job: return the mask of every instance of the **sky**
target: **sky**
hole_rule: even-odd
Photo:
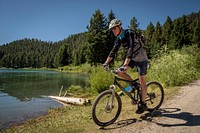
[[[200,0],[0,0],[0,45],[9,43],[13,41],[25,38],[36,38],[43,41],[49,41],[56,42],[62,40],[66,38],[70,35],[79,33],[87,31],[86,25],[89,25],[90,20],[95,11],[99,8],[106,18],[110,12],[112,10],[115,15],[115,17],[121,20],[124,28],[128,28],[130,24],[130,20],[135,17],[139,23],[139,27],[145,30],[151,21],[155,26],[158,21],[163,25],[168,15],[173,20],[184,15],[192,14],[190,13],[195,12],[200,12]]]

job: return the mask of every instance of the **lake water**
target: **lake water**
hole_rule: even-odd
[[[61,104],[47,97],[47,96],[52,95],[58,95],[62,85],[64,92],[69,86],[74,85],[79,85],[83,87],[88,84],[88,76],[79,74],[75,74],[63,73],[54,71],[32,70],[4,69],[0,69],[0,130],[8,127],[14,124],[19,123],[28,119],[37,117],[43,115],[47,114],[48,110],[54,108],[63,106]]]

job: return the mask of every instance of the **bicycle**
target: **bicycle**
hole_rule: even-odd
[[[111,72],[115,74],[114,78],[113,83],[114,84],[110,85],[109,89],[102,92],[97,96],[93,103],[92,108],[92,118],[95,123],[100,126],[103,127],[110,125],[116,121],[119,116],[121,112],[122,107],[122,103],[121,99],[119,95],[116,91],[116,87],[117,87],[131,99],[132,104],[137,104],[135,105],[140,106],[141,96],[141,87],[138,78],[132,81],[130,81],[117,77],[116,72],[116,70],[111,70]],[[159,109],[163,102],[164,98],[164,92],[163,88],[161,84],[155,81],[151,81],[147,83],[147,96],[146,100],[147,106],[148,107],[147,111],[152,112],[158,109]],[[126,91],[124,87],[118,82],[121,81],[128,83],[131,87],[133,91]]]

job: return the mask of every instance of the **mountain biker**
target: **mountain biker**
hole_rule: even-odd
[[[147,95],[146,76],[147,72],[147,68],[148,58],[145,50],[141,45],[141,44],[135,42],[134,39],[134,34],[131,33],[129,29],[123,29],[122,26],[122,22],[118,19],[114,19],[110,22],[109,26],[109,30],[113,30],[112,31],[116,37],[116,39],[113,47],[104,64],[103,63],[103,68],[105,68],[114,57],[117,51],[118,51],[121,45],[124,49],[125,48],[126,53],[125,56],[123,63],[121,67],[117,69],[117,74],[124,79],[132,81],[133,80],[126,72],[130,66],[130,68],[134,68],[136,65],[139,76],[139,80],[141,85],[142,91],[142,98],[140,106],[138,106],[138,108],[136,111],[137,114],[140,114],[147,110],[147,107],[145,101]]]

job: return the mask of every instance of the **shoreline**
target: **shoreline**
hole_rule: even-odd
[[[0,94],[2,94],[2,96],[0,97],[3,104],[8,105],[9,108],[13,105],[15,106],[10,111],[13,110],[13,111],[13,113],[10,113],[5,110],[7,109],[2,110],[1,113],[2,118],[0,118],[1,119],[0,126],[0,133],[3,129],[4,130],[20,125],[22,125],[27,122],[39,118],[48,116],[48,113],[55,109],[56,110],[58,110],[58,108],[63,108],[63,105],[57,102],[56,103],[55,105],[59,105],[60,106],[56,106],[55,107],[53,103],[51,107],[49,107],[48,106],[51,102],[49,102],[50,100],[55,102],[55,101],[50,98],[46,99],[41,98],[41,104],[38,102],[36,97],[33,97],[33,99],[29,98],[26,99],[27,95],[28,94],[22,94],[23,97],[25,97],[25,101],[27,101],[28,102],[20,101],[20,99],[17,100],[18,103],[17,104],[13,104],[13,101],[11,101],[18,98],[18,97],[14,95],[15,96],[9,94],[12,93],[8,91],[9,89],[4,85],[3,84],[1,89],[0,87]],[[7,70],[8,72],[15,71],[15,70],[18,71],[17,69],[9,68],[0,68],[0,71],[4,72],[4,70]],[[21,69],[22,68],[18,69],[21,71],[36,70],[46,70],[48,69],[29,69],[31,68]],[[43,93],[46,95],[57,95],[59,92],[60,88],[58,88],[58,91],[54,91],[57,93],[48,94],[50,93]],[[35,113],[31,113],[30,109],[28,109],[32,107],[33,107],[33,111],[34,110],[38,111]],[[74,91],[72,90],[74,89],[82,87],[80,86],[74,86],[76,85],[72,86],[74,87],[70,92]],[[45,89],[43,90],[42,91],[42,92],[46,92],[45,86],[48,88],[49,87],[45,85],[44,87],[41,87]],[[4,100],[9,98],[11,98],[6,96],[10,96],[14,97],[10,100]],[[10,115],[14,117],[14,119],[7,115],[8,113],[13,115]],[[63,76],[64,74],[59,73],[62,75],[62,79],[64,78]],[[39,93],[37,94],[43,96],[42,93]],[[52,71],[56,71],[55,70],[49,69],[48,70]],[[77,74],[79,75],[74,77],[80,77],[81,75]],[[46,105],[48,108],[44,109],[43,110],[43,107],[45,108]],[[31,86],[35,86],[35,84],[31,84]],[[20,106],[24,106],[24,104],[27,106],[23,107]],[[72,75],[68,74],[71,76],[69,77],[70,79]],[[22,86],[19,86],[19,88],[22,88]],[[39,108],[42,107],[42,109],[36,109]],[[27,111],[29,113],[23,113]],[[22,102],[24,103],[20,103],[19,103],[19,101]],[[29,75],[31,74],[27,73],[25,73]],[[5,101],[10,101],[8,102],[3,102]],[[56,74],[57,76],[57,72],[55,72]],[[15,79],[18,79],[19,75],[18,77]],[[85,77],[84,75],[81,76]],[[33,101],[34,103],[30,102]],[[45,104],[45,106],[44,107],[43,105]],[[39,104],[39,107],[35,107],[38,106]],[[24,82],[24,80],[21,81]],[[53,82],[51,81],[50,81],[51,83]],[[40,86],[42,85],[40,84],[39,84]],[[6,90],[6,91],[3,90],[7,89]],[[36,103],[36,105],[33,104]],[[14,110],[14,108],[17,110]],[[65,74],[68,75],[67,73]],[[20,82],[15,82],[18,83]],[[69,86],[70,87],[73,85]],[[45,112],[40,112],[43,111]],[[5,92],[5,96],[4,94]],[[0,103],[1,105],[1,101]]]
[[[49,114],[48,113],[49,110],[48,110],[44,112],[39,112],[41,113],[33,116],[29,116],[22,119],[10,122],[10,121],[7,122],[2,125],[6,125],[1,127],[0,128],[0,132],[4,130],[6,130],[13,127],[21,125],[33,119],[36,119],[40,117],[43,117]]]

